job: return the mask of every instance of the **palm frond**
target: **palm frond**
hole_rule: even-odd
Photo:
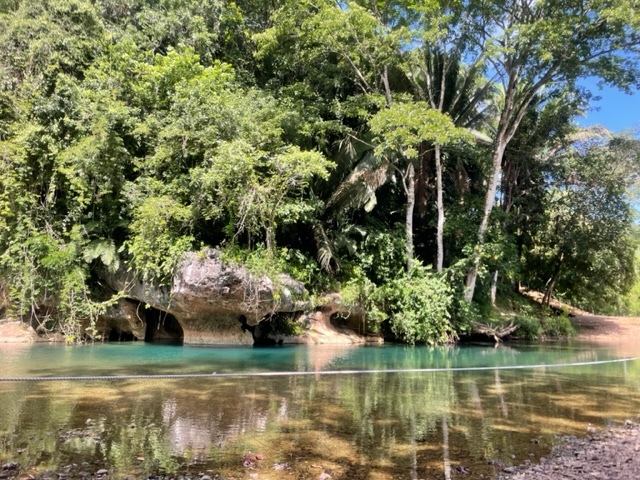
[[[593,125],[587,127],[578,129],[569,136],[568,140],[572,143],[579,143],[588,142],[596,140],[603,140],[607,141],[612,139],[613,135],[610,130],[605,127],[601,125]]]
[[[376,204],[375,195],[376,190],[388,181],[390,172],[388,166],[372,155],[367,155],[354,169],[351,173],[334,191],[328,200],[326,204],[325,210],[334,210],[343,211],[354,208],[359,208],[364,206],[369,212]]]
[[[468,133],[470,133],[475,140],[478,144],[486,145],[490,145],[493,143],[493,139],[489,136],[485,134],[484,133],[474,129],[467,129]]]
[[[318,222],[313,225],[313,232],[317,250],[317,259],[319,264],[322,269],[329,273],[333,273],[340,270],[341,266],[339,259],[335,253],[335,246],[327,234],[322,224]]]

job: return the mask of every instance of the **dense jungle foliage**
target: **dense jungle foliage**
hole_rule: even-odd
[[[105,305],[97,290],[99,269],[117,269],[122,262],[155,284],[168,283],[183,252],[213,246],[266,272],[282,269],[303,281],[311,292],[342,291],[344,299],[367,307],[372,324],[389,317],[394,333],[407,342],[444,342],[467,330],[497,298],[508,299],[522,286],[544,292],[547,304],[552,295],[599,313],[621,312],[634,281],[636,242],[629,191],[637,180],[640,145],[634,136],[614,135],[601,128],[579,129],[574,118],[589,108],[593,93],[580,88],[578,80],[591,75],[631,93],[639,85],[640,6],[629,0],[451,0],[236,0],[0,0],[0,267],[4,299],[13,314],[54,324],[72,338],[81,319],[94,318]]]

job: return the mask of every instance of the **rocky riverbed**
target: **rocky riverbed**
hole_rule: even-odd
[[[498,476],[498,480],[569,480],[573,479],[626,480],[640,480],[640,425],[629,420],[623,425],[614,426],[602,431],[592,431],[587,437],[581,438],[566,436],[559,437],[558,441],[551,454],[536,464],[516,467],[507,467]],[[640,337],[640,317],[608,317],[589,315],[581,312],[572,320],[578,331],[578,340],[614,346],[621,356],[636,356],[639,350],[638,341]],[[635,419],[640,412],[629,412]]]
[[[541,459],[539,463],[531,466],[523,467],[508,467],[498,476],[498,480],[553,480],[570,479],[635,480],[640,479],[640,425],[629,421],[623,425],[592,434],[585,438],[567,437],[561,437],[558,443],[550,456]]]

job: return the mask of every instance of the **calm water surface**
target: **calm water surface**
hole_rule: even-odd
[[[101,468],[109,468],[112,478],[145,478],[153,474],[217,474],[226,479],[316,479],[324,472],[336,479],[419,479],[456,477],[460,465],[472,472],[463,478],[491,478],[506,465],[519,465],[548,454],[557,434],[585,435],[589,427],[600,428],[640,416],[640,361],[567,366],[571,364],[619,359],[616,350],[580,345],[533,345],[499,348],[476,346],[439,348],[390,346],[374,347],[284,347],[271,349],[182,347],[131,343],[72,347],[41,345],[0,345],[1,377],[177,374],[182,373],[319,372],[307,375],[223,377],[213,378],[49,381],[0,381],[0,462],[18,461],[27,472],[59,471],[75,463],[90,473]],[[437,371],[321,375],[324,370],[442,369]],[[248,469],[243,463],[243,455],[251,451],[265,458]],[[517,365],[536,366],[523,369],[502,368]],[[500,367],[475,371],[472,367]]]

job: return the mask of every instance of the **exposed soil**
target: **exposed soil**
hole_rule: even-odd
[[[30,343],[36,341],[37,337],[35,331],[21,322],[17,321],[4,321],[0,320],[0,343]]]
[[[579,330],[578,335],[579,340],[587,340],[606,343],[617,343],[621,341],[635,340],[636,341],[640,340],[637,336],[640,332],[640,317],[613,317],[586,315],[577,315],[571,320]]]
[[[626,480],[640,480],[640,425],[628,420],[625,424],[592,434],[586,438],[562,437],[549,457],[536,464],[525,468],[510,467],[498,476],[498,480],[554,480],[577,479]],[[640,317],[611,317],[593,316],[581,312],[572,319],[578,331],[577,339],[598,344],[615,346],[620,355],[637,356],[640,352]],[[628,412],[631,417],[636,418],[640,412]]]

